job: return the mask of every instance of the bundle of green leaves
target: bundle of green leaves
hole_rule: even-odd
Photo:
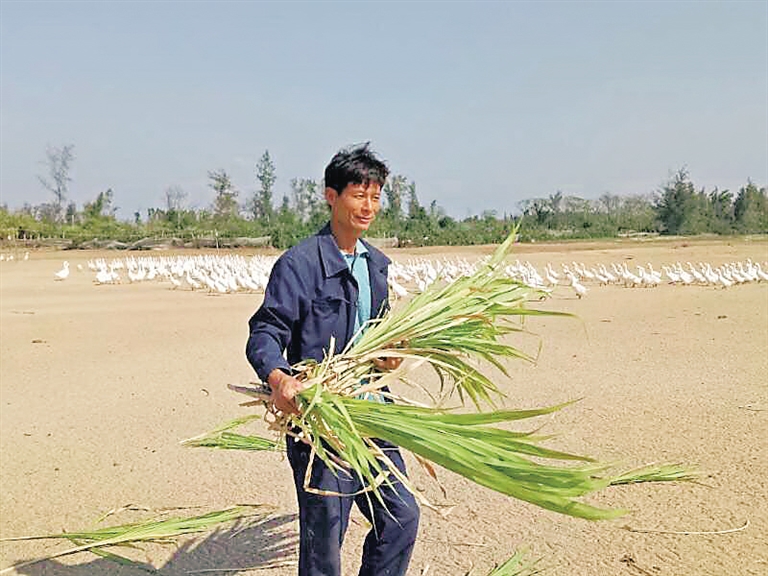
[[[370,322],[341,354],[330,354],[321,362],[302,362],[293,367],[306,388],[296,397],[300,415],[276,413],[272,426],[291,441],[303,441],[312,446],[313,461],[317,457],[333,469],[356,475],[374,498],[381,499],[380,486],[399,481],[430,507],[372,439],[384,439],[419,457],[453,471],[485,487],[563,514],[590,519],[613,518],[623,511],[599,508],[581,501],[583,497],[617,483],[670,479],[670,468],[662,476],[646,469],[641,474],[627,473],[615,477],[590,458],[543,447],[548,437],[529,432],[511,431],[498,425],[549,414],[571,403],[531,410],[498,409],[497,403],[504,395],[481,368],[489,363],[506,376],[505,359],[532,357],[503,341],[506,335],[524,330],[522,319],[531,315],[563,316],[567,314],[530,308],[528,303],[541,300],[547,294],[509,277],[503,265],[515,238],[514,231],[474,273],[449,283],[435,283],[386,316]],[[360,399],[361,394],[374,393],[387,397],[386,387],[395,379],[406,381],[413,365],[430,364],[440,377],[440,389],[429,407],[399,396],[395,402],[381,403]],[[232,428],[236,420],[210,434],[191,440],[188,444],[231,449],[254,449],[265,441],[256,436],[223,437],[220,430]],[[246,404],[263,404],[270,410],[267,387],[234,388],[259,399]],[[399,358],[406,360],[398,370],[383,373],[376,368],[376,359]],[[477,411],[464,413],[442,406],[450,397],[458,397],[462,406],[470,400]],[[693,477],[683,467],[674,467],[674,480]]]

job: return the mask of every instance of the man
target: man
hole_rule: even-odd
[[[245,354],[261,379],[271,386],[271,401],[277,410],[287,413],[298,413],[295,397],[303,385],[291,375],[290,365],[305,359],[322,360],[333,336],[335,340],[335,353],[341,352],[364,322],[386,311],[388,258],[360,238],[374,220],[381,207],[381,189],[390,171],[366,145],[343,150],[335,155],[325,170],[325,197],[331,212],[330,221],[323,230],[283,254],[274,265],[262,305],[249,321],[250,332]],[[341,576],[340,553],[353,502],[373,525],[365,540],[360,576],[405,576],[418,529],[419,511],[414,496],[399,483],[383,488],[384,507],[375,499],[359,493],[362,487],[359,479],[343,472],[335,473],[317,458],[312,463],[311,488],[347,496],[321,495],[304,489],[305,474],[309,465],[310,447],[289,437],[287,449],[298,497],[300,528],[299,576]],[[396,446],[379,441],[391,461],[405,474],[405,466]],[[395,369],[399,363],[395,358],[377,363],[380,369]]]

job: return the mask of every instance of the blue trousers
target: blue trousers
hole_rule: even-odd
[[[310,446],[288,437],[288,458],[292,468],[298,497],[300,530],[299,576],[342,576],[340,552],[354,502],[372,525],[364,543],[363,556],[359,576],[405,576],[416,539],[420,513],[414,496],[397,481],[392,487],[382,486],[384,507],[370,493],[351,496],[326,496],[304,491],[305,473],[309,464]],[[342,494],[352,494],[362,489],[360,480],[341,471],[338,476],[316,457],[312,465],[310,487]],[[405,474],[405,465],[398,448],[382,441],[377,441],[392,462]]]

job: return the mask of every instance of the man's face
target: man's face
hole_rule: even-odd
[[[370,183],[366,186],[362,184],[348,184],[341,194],[330,188],[326,188],[325,195],[327,201],[331,208],[331,217],[338,229],[358,236],[368,229],[375,218],[381,207],[381,186],[376,183]]]

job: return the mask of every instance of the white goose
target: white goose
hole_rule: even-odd
[[[95,278],[94,283],[98,285],[112,283],[113,278],[112,277],[112,273],[108,272],[106,268],[99,268],[96,274]]]
[[[687,262],[688,268],[690,272],[694,277],[698,283],[703,284],[707,284],[707,280],[705,276],[698,270],[694,266],[691,262]]]
[[[55,273],[55,277],[54,280],[58,281],[62,281],[66,279],[69,275],[70,271],[69,269],[69,265],[68,261],[64,261],[62,269]]]
[[[395,294],[396,298],[401,298],[405,297],[409,294],[406,289],[394,279],[391,275],[388,281],[389,285]]]
[[[570,279],[572,287],[576,293],[577,297],[580,299],[588,292],[587,288],[581,284],[573,273],[568,273],[567,275]]]
[[[722,269],[718,268],[717,272],[718,276],[718,280],[721,285],[725,288],[732,286],[733,282],[734,281],[729,280],[724,274]]]
[[[763,271],[761,266],[758,262],[754,264],[759,281],[768,281],[768,274]]]

